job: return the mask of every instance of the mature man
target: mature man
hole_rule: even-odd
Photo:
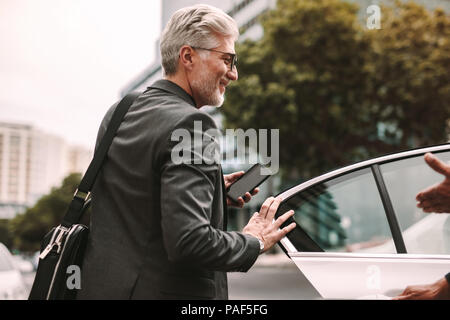
[[[426,162],[432,169],[441,174],[446,178],[440,183],[427,188],[417,194],[416,199],[418,202],[417,207],[428,213],[434,212],[439,213],[450,213],[450,165],[446,164],[430,153],[427,153],[424,158]],[[450,299],[450,272],[443,277],[432,284],[408,286],[400,295],[394,298],[397,300],[435,300]]]
[[[165,79],[156,82],[137,98],[126,115],[110,148],[107,159],[92,192],[91,232],[82,272],[80,299],[228,299],[226,272],[235,271],[245,272],[252,266],[260,253],[266,251],[295,227],[294,223],[280,229],[281,225],[294,213],[290,211],[273,220],[281,200],[271,197],[265,200],[259,212],[254,214],[242,232],[226,232],[227,201],[225,190],[243,172],[223,177],[220,163],[208,161],[208,151],[216,143],[207,133],[216,128],[213,118],[197,109],[205,105],[221,106],[227,85],[238,78],[234,45],[238,35],[238,29],[233,19],[220,10],[205,4],[180,9],[171,18],[162,34],[160,47]],[[171,134],[178,129],[187,130],[193,137],[200,133],[202,149],[194,148],[189,150],[191,159],[203,160],[179,163],[172,160],[173,150],[179,142]],[[115,106],[107,112],[99,131],[98,140],[103,136]],[[195,121],[201,122],[201,133],[196,125]],[[245,200],[241,199],[237,206],[242,206]],[[246,202],[252,197],[248,192]]]

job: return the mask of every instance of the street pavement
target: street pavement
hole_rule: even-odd
[[[234,300],[302,300],[321,299],[321,297],[307,279],[303,275],[295,265],[295,263],[286,256],[283,252],[278,254],[268,254],[260,256],[254,266],[247,273],[228,273],[229,293],[229,299]]]

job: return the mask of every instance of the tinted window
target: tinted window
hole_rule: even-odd
[[[420,191],[443,180],[443,176],[437,173],[429,167],[425,162],[422,155],[415,157],[397,161],[385,164],[380,166],[381,171],[395,212],[401,229],[407,251],[409,253],[450,254],[450,215],[446,214],[426,214],[420,209],[416,207],[416,194]],[[450,152],[436,153],[437,157],[446,162],[450,160]]]
[[[382,202],[371,170],[367,168],[328,181],[311,187],[301,191],[282,203],[278,212],[282,213],[293,208],[295,212],[294,219],[299,227],[288,236],[290,240],[299,251],[318,251],[305,244],[305,237],[302,230],[325,251],[342,251],[353,252],[372,251],[382,253],[396,253]]]

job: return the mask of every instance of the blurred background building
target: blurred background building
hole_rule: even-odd
[[[65,176],[73,172],[85,172],[92,156],[92,152],[84,147],[70,145],[60,137],[40,130],[31,125],[14,123],[0,122],[0,219],[12,218],[27,207],[33,205],[37,199],[49,192],[52,187],[59,185]]]

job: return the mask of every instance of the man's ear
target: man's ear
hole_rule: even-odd
[[[195,53],[191,46],[184,45],[186,46],[182,46],[180,50],[180,62],[183,67],[188,70],[192,70],[194,60],[193,55],[195,55]]]

